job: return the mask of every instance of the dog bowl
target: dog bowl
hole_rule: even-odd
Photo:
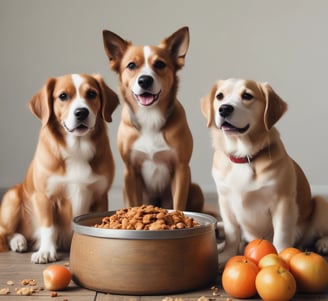
[[[163,230],[124,230],[97,228],[92,226],[101,223],[102,218],[116,213],[112,211],[99,214],[87,214],[74,218],[73,225],[74,232],[71,245],[70,258],[70,267],[74,280],[77,284],[89,289],[108,293],[138,295],[150,295],[174,293],[197,289],[210,285],[216,280],[218,269],[218,259],[215,233],[216,221],[214,217],[200,213],[184,212],[185,215],[191,217],[201,226],[187,229]]]

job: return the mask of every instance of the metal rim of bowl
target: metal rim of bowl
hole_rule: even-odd
[[[183,212],[186,216],[194,218],[201,226],[185,229],[163,230],[137,230],[115,229],[96,228],[93,225],[100,222],[95,222],[90,225],[86,225],[87,221],[100,219],[106,216],[110,216],[116,213],[116,211],[108,211],[101,213],[91,213],[78,216],[73,219],[73,230],[77,233],[89,236],[113,239],[141,239],[145,240],[156,239],[174,239],[191,237],[200,235],[209,231],[215,231],[217,223],[216,218],[207,214],[185,211]]]

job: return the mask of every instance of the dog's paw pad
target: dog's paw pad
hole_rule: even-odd
[[[27,241],[23,235],[19,233],[13,233],[8,239],[9,245],[11,250],[17,252],[23,252],[27,251],[28,247],[28,245]]]
[[[315,247],[317,252],[321,254],[328,254],[328,237],[325,237],[320,239],[316,242]]]
[[[31,262],[33,263],[37,263],[42,264],[57,261],[58,258],[55,250],[40,250],[32,254],[31,258]]]

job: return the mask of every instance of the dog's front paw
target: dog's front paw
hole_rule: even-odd
[[[44,264],[45,263],[57,261],[58,257],[55,248],[51,248],[50,250],[40,250],[32,254],[31,258],[31,262],[34,263]]]
[[[318,253],[326,255],[327,253],[328,255],[328,237],[324,237],[318,240],[317,241],[315,245],[315,248]]]
[[[28,244],[26,238],[21,234],[19,233],[15,233],[8,237],[8,239],[9,245],[11,250],[17,252],[23,252],[27,251],[28,247]]]

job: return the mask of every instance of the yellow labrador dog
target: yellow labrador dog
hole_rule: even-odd
[[[219,206],[225,233],[225,240],[220,258],[221,266],[230,257],[237,254],[241,240],[250,241],[256,238],[263,238],[272,240],[278,251],[291,246],[296,245],[304,247],[312,244],[316,241],[316,250],[322,253],[328,253],[328,202],[322,197],[312,198],[309,184],[301,168],[288,155],[274,125],[287,109],[287,105],[273,90],[268,84],[242,79],[219,80],[207,96],[201,100],[201,109],[207,120],[207,126],[211,129],[214,151],[212,174],[216,184],[219,198]]]

